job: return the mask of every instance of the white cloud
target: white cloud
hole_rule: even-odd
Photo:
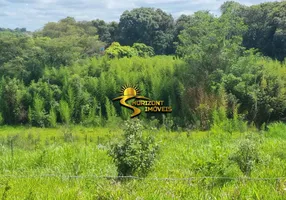
[[[106,1],[98,0],[0,0],[0,27],[14,28],[19,27],[25,27],[29,30],[33,30],[41,28],[46,23],[52,21],[57,21],[67,16],[75,17],[78,20],[90,20],[99,18],[108,21],[118,21],[123,11],[132,9],[138,7],[151,7],[160,8],[165,11],[172,14],[176,18],[182,14],[191,14],[199,10],[208,10],[218,15],[220,6],[225,0],[104,0]],[[248,5],[264,2],[266,0],[255,0],[250,2],[250,0],[239,0],[240,3]]]

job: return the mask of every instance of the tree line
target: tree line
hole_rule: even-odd
[[[173,113],[167,116],[142,114],[141,117],[147,119],[155,118],[164,123],[171,123],[170,127],[187,126],[204,129],[210,128],[215,120],[233,123],[227,119],[245,120],[258,126],[285,118],[286,99],[285,60],[286,27],[285,12],[286,2],[277,2],[265,3],[248,7],[232,1],[224,3],[221,7],[221,16],[217,17],[206,11],[199,11],[191,15],[182,15],[177,20],[160,9],[148,8],[139,8],[124,12],[118,22],[107,23],[103,20],[83,21],[78,22],[70,16],[57,22],[49,22],[40,30],[31,33],[19,28],[15,30],[0,29],[0,74],[1,78],[0,93],[0,120],[2,124],[29,124],[37,126],[54,126],[58,123],[71,123],[101,126],[123,118],[128,119],[130,112],[110,100],[119,95],[120,87],[126,84],[137,85],[144,96],[164,101],[173,107]]]

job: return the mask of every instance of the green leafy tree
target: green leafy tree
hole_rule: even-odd
[[[114,58],[132,57],[133,56],[147,57],[154,56],[154,52],[153,48],[142,43],[134,43],[132,47],[128,46],[122,46],[117,42],[113,42],[106,50],[105,52],[109,57]]]
[[[154,48],[156,54],[162,54],[171,53],[173,37],[174,20],[172,16],[166,13],[159,9],[156,10],[152,8],[138,8],[130,11],[126,11],[121,15],[119,25],[119,35],[120,37],[119,42],[123,44],[123,45],[127,45],[131,46],[135,43],[143,43]]]
[[[52,38],[57,38],[71,36],[81,36],[88,35],[92,36],[96,35],[97,30],[96,29],[92,24],[91,22],[76,22],[76,20],[75,19],[71,17],[67,17],[67,18],[62,19],[58,22],[50,22],[46,24],[42,30],[35,33],[35,36],[40,36]]]
[[[231,15],[238,16],[242,17],[245,23],[249,27],[243,38],[243,44],[247,49],[256,48],[265,55],[281,61],[285,60],[286,54],[285,48],[286,44],[285,40],[286,36],[285,29],[286,25],[285,21],[286,17],[284,10],[286,9],[286,1],[280,2],[269,2],[251,6],[250,7],[240,6],[235,6],[235,3],[228,3],[224,4],[222,11],[224,12],[228,6],[228,8],[235,8],[236,12]]]
[[[26,91],[23,82],[20,81],[16,79],[4,78],[2,78],[1,85],[2,89],[1,90],[1,96],[0,100],[1,100],[0,106],[2,114],[3,119],[5,124],[15,124],[23,122],[23,123],[27,121],[27,114],[26,110],[29,108],[25,108],[25,104],[24,100],[26,93]]]
[[[220,18],[216,18],[207,12],[196,12],[193,17],[192,24],[179,35],[180,43],[177,50],[178,55],[184,57],[191,67],[190,71],[195,74],[192,80],[196,83],[204,82],[208,79],[208,75],[218,69],[226,70],[227,66],[236,61],[236,60],[242,52],[243,48],[241,47],[242,41],[242,37],[245,27],[241,19],[231,19],[231,16],[225,15]]]
[[[99,39],[104,42],[105,42],[109,45],[113,42],[117,40],[118,36],[118,23],[116,22],[107,23],[103,20],[101,20],[97,19],[92,21],[93,26],[96,27],[97,31],[98,36],[99,34]]]
[[[122,46],[117,42],[113,42],[109,48],[107,50],[106,48],[105,54],[112,58],[117,58],[130,57],[138,55],[136,50],[134,48],[127,46]]]
[[[132,47],[135,49],[136,49],[138,56],[143,57],[147,57],[154,56],[154,50],[153,48],[142,43],[134,43]]]

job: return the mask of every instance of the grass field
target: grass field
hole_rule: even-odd
[[[103,178],[117,176],[116,168],[107,152],[111,144],[120,140],[123,131],[121,129],[75,127],[61,127],[53,129],[47,129],[23,127],[0,127],[0,198],[5,199],[286,199],[286,177],[286,155],[286,126],[282,124],[272,124],[267,131],[260,132],[252,130],[242,133],[227,133],[215,131],[201,132],[169,132],[163,129],[159,130],[146,130],[143,134],[152,134],[161,148],[153,169],[145,179],[138,179],[118,180],[114,178]],[[238,163],[230,159],[239,153],[238,148],[247,140],[256,147],[248,149],[246,155],[256,154],[258,158],[254,164],[250,175],[245,175],[240,168]]]

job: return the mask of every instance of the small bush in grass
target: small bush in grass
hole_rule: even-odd
[[[250,176],[253,169],[255,165],[259,160],[259,156],[257,143],[256,142],[257,138],[247,137],[247,138],[240,141],[238,145],[238,149],[235,153],[230,156],[230,160],[234,162],[238,165],[240,169],[246,176]]]
[[[71,127],[69,126],[64,126],[62,131],[63,133],[63,138],[64,142],[68,142],[66,143],[72,142],[76,142],[74,141],[78,140],[78,137],[74,135]]]
[[[113,158],[116,165],[119,176],[131,176],[135,175],[140,176],[146,176],[150,170],[153,164],[158,150],[158,146],[155,142],[153,138],[149,136],[147,137],[143,137],[142,130],[142,123],[138,120],[131,120],[125,122],[124,135],[124,142],[117,144],[111,146],[111,150],[109,152],[110,156]]]

